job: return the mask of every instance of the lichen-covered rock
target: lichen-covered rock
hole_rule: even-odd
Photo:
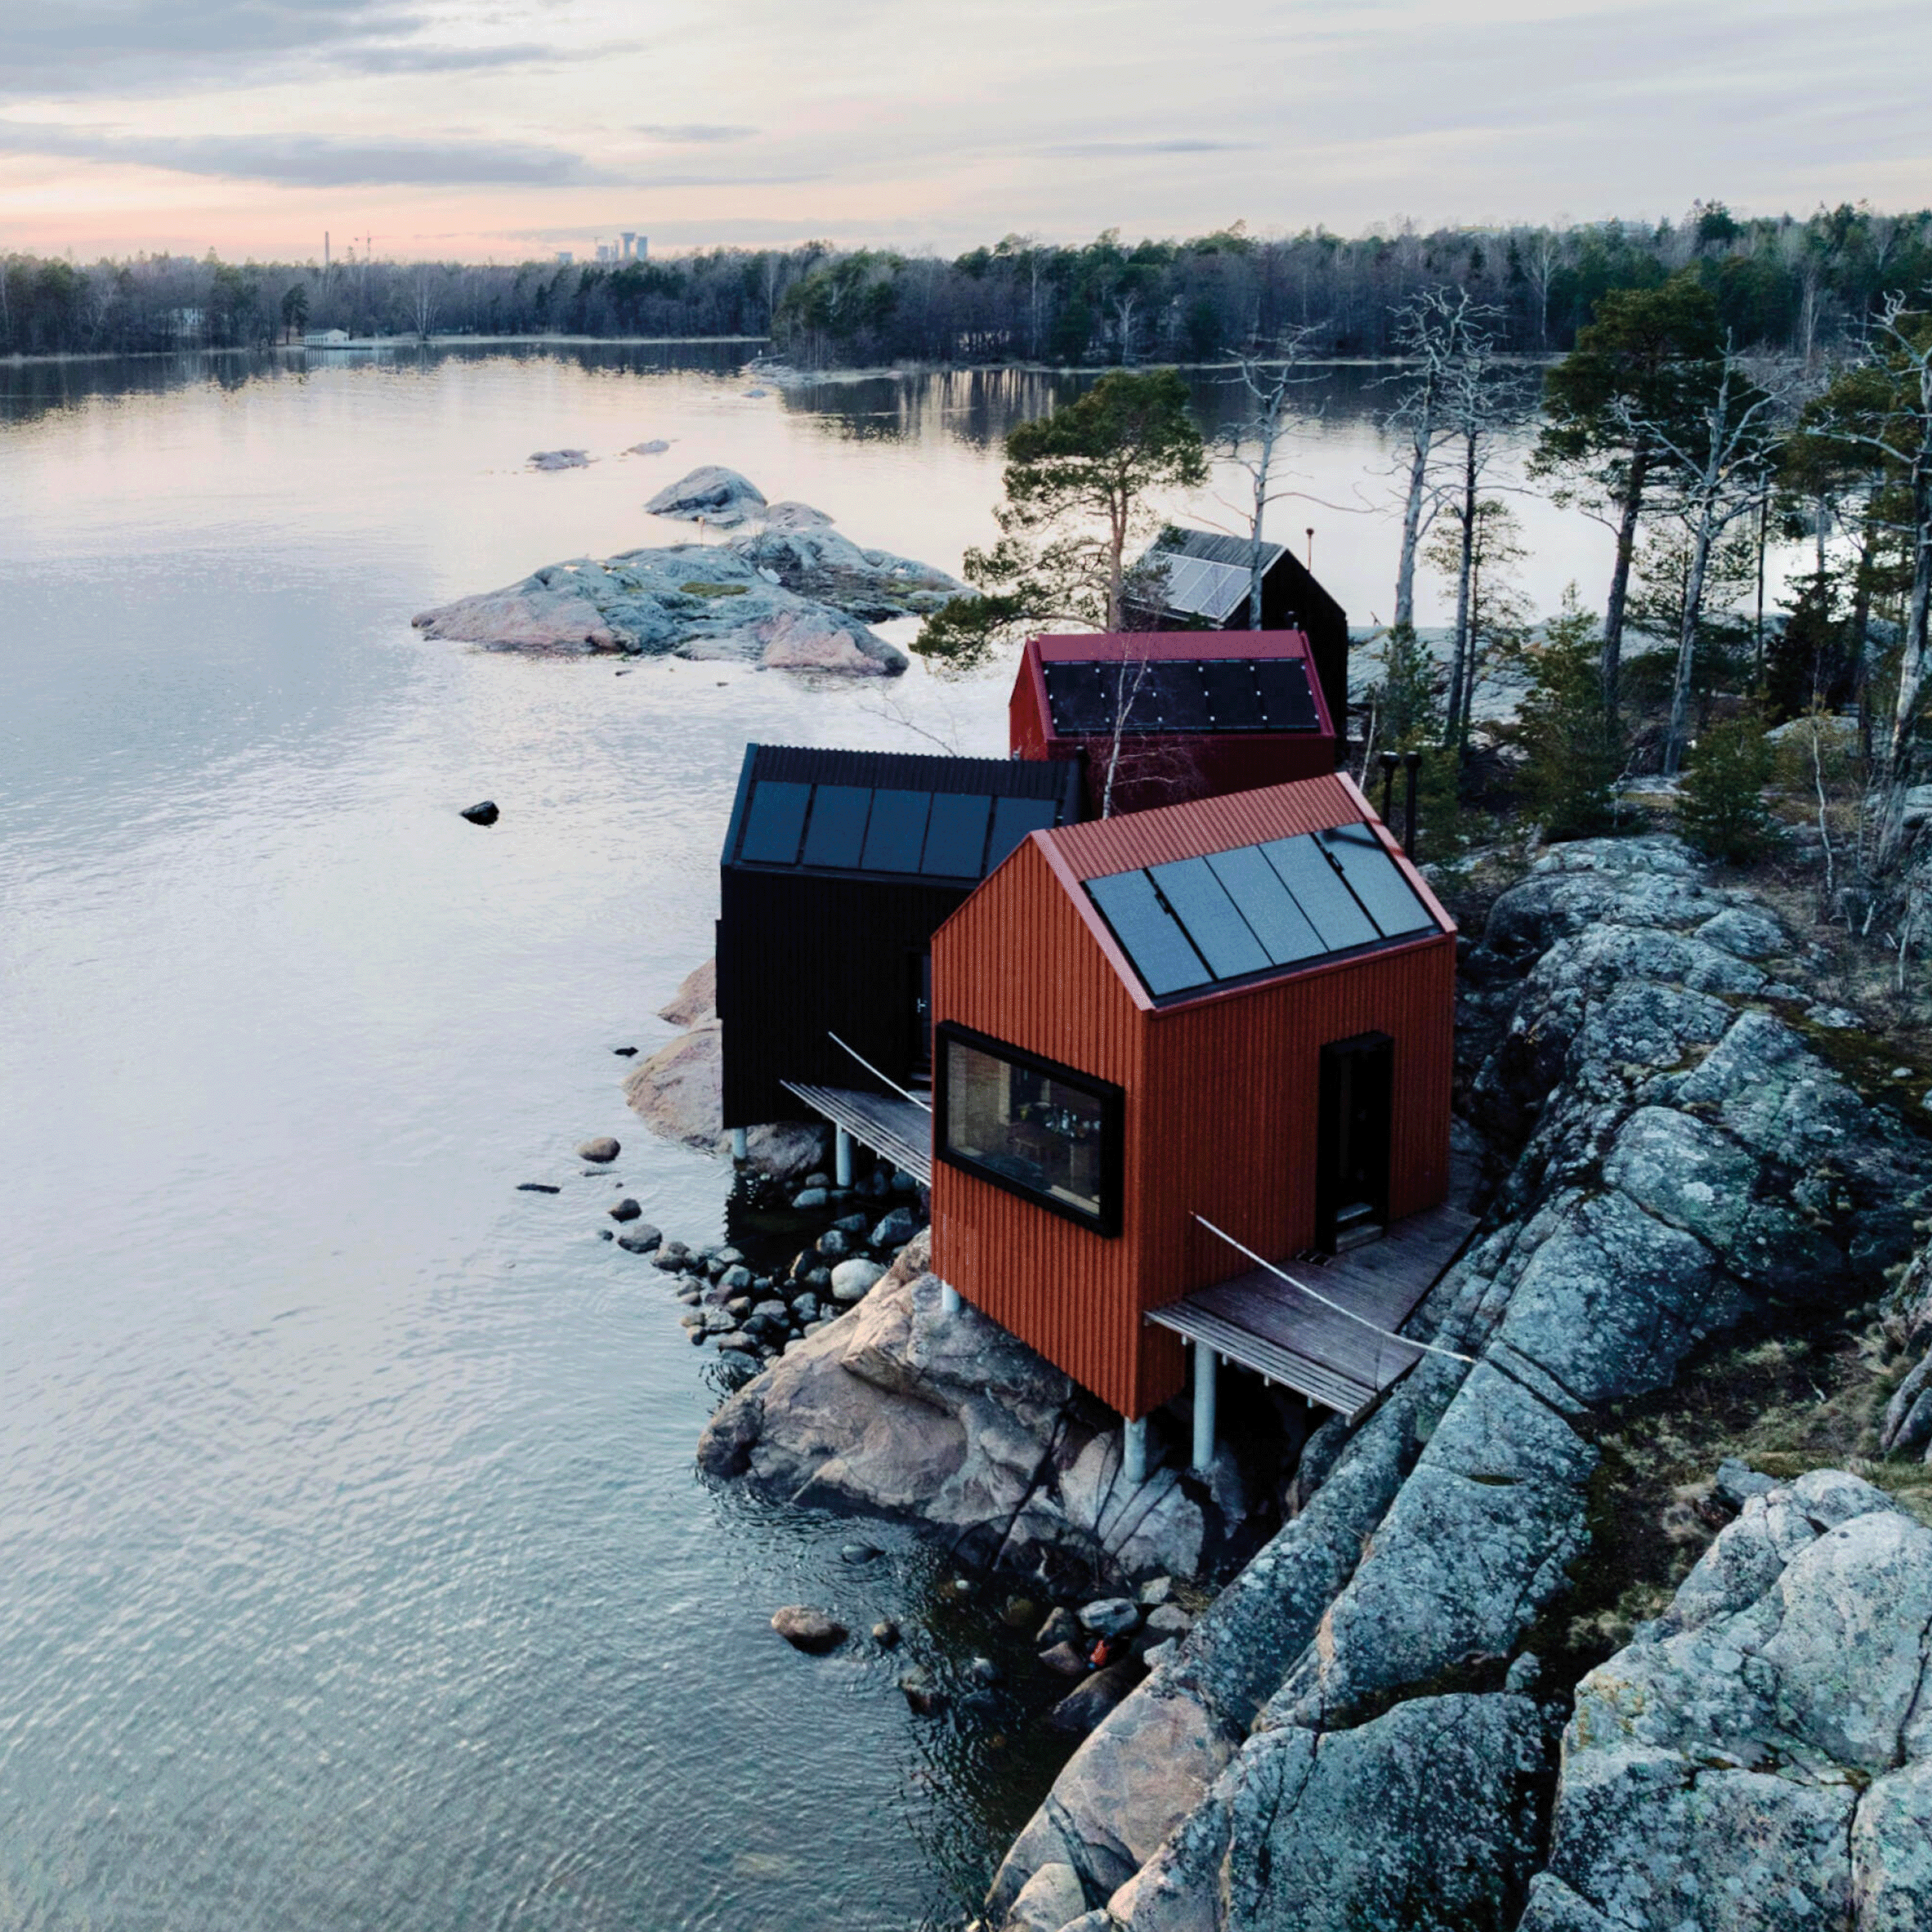
[[[883,550],[862,548],[834,530],[801,522],[794,513],[781,520],[774,512],[763,530],[733,539],[733,552],[789,591],[826,603],[870,622],[930,611],[968,588],[945,572]],[[805,506],[785,506],[789,511],[803,511]]]
[[[739,472],[715,464],[700,466],[656,493],[644,506],[646,513],[687,521],[703,521],[721,527],[738,524],[763,511],[767,500],[762,492]]]
[[[1890,1932],[1932,1923],[1932,1715],[1924,1710],[1932,1635],[1932,1533],[1859,1478],[1827,1470],[1750,1499],[1684,1583],[1667,1616],[1582,1681],[1565,1736],[1549,1866],[1523,1922],[1529,1932],[1559,1932],[1605,1921],[1625,1932],[1792,1932],[1813,1925]]]

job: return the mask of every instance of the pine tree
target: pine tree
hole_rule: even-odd
[[[1762,855],[1773,842],[1773,825],[1762,795],[1773,772],[1773,754],[1760,718],[1748,713],[1713,725],[1700,736],[1680,789],[1678,816],[1679,830],[1688,843],[1705,856],[1724,863],[1745,863]]]
[[[1527,812],[1552,841],[1588,836],[1608,830],[1613,822],[1613,787],[1622,762],[1606,709],[1601,669],[1603,642],[1594,618],[1581,609],[1573,584],[1541,641],[1525,646],[1523,654],[1532,683],[1519,709],[1517,737],[1524,755],[1522,780]]]

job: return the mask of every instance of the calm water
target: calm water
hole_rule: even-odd
[[[418,640],[410,613],[557,558],[671,537],[637,508],[661,481],[711,460],[832,512],[848,535],[950,565],[990,534],[1000,431],[1050,392],[1031,378],[841,384],[754,399],[730,364],[693,352],[601,351],[338,364],[0,370],[0,1909],[6,1927],[901,1927],[957,1916],[1052,1770],[1014,1713],[964,1726],[913,1720],[892,1686],[908,1654],[947,1666],[988,1640],[986,1619],[936,1593],[941,1557],[906,1536],[865,1570],[839,1560],[852,1527],[708,1490],[690,1452],[716,1394],[652,1268],[596,1238],[611,1181],[579,1174],[570,1150],[593,1132],[626,1143],[616,1174],[666,1229],[696,1239],[722,1230],[727,1175],[702,1156],[651,1143],[623,1107],[613,1048],[669,1037],[652,1013],[709,946],[717,850],[745,739],[1002,749],[1004,680],[824,689],[729,666],[523,660]],[[1358,615],[1378,606],[1393,552],[1388,521],[1286,508],[1282,532],[1317,523],[1317,563]],[[770,1609],[798,1599],[908,1622],[907,1652],[804,1660],[768,1633]],[[1312,487],[1335,501],[1375,489],[1382,465],[1354,386],[1299,445]],[[1595,532],[1550,518],[1536,592],[1599,570]],[[530,451],[576,444],[601,459],[579,472],[527,473]],[[455,816],[484,795],[504,811],[489,832]],[[617,454],[655,436],[676,439],[662,458]]]

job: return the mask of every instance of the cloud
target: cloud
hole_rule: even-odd
[[[334,64],[369,75],[466,71],[600,58],[605,50],[567,51],[536,43],[518,43],[467,48],[407,42],[347,45],[330,56]]]
[[[1200,154],[1239,151],[1251,148],[1255,143],[1191,138],[1100,141],[1056,145],[1038,151],[1052,158],[1100,158],[1120,156]]]
[[[761,131],[755,127],[720,123],[640,124],[633,131],[654,141],[677,144],[704,144],[737,141],[755,136]]]
[[[0,120],[0,151],[159,168],[190,175],[262,181],[300,187],[371,184],[433,186],[498,185],[551,187],[619,184],[630,179],[593,166],[568,150],[530,144],[458,140],[343,141],[305,134],[177,136],[125,135],[106,130]]]

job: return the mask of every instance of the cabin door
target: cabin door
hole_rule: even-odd
[[[909,1032],[907,1061],[909,1084],[918,1086],[930,1086],[932,1076],[932,973],[930,952],[908,955]]]
[[[1336,1253],[1380,1235],[1387,1226],[1392,1128],[1393,1040],[1379,1032],[1328,1044],[1321,1052],[1316,1246],[1325,1252]]]

